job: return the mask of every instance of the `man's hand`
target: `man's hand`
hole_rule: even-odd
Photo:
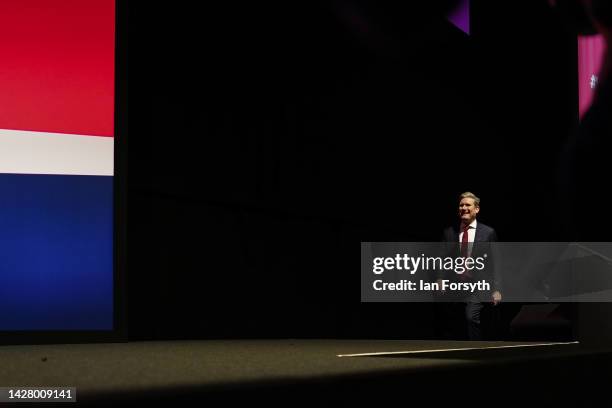
[[[495,306],[501,302],[502,298],[502,296],[500,292],[496,290],[492,294],[492,301],[494,306]]]

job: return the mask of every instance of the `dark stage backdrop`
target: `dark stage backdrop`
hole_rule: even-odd
[[[443,227],[454,221],[458,193],[469,190],[482,197],[481,220],[495,227],[502,241],[559,239],[553,171],[559,147],[569,133],[576,116],[575,71],[575,38],[550,12],[545,2],[472,2],[471,37],[447,22],[441,10],[412,6],[370,10],[366,1],[317,5],[312,2],[288,2],[272,5],[178,5],[130,4],[129,283],[129,326],[131,339],[250,337],[306,337],[433,338],[432,308],[425,304],[360,304],[358,252],[360,241],[438,241]]]

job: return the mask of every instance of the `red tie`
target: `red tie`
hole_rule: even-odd
[[[463,227],[463,233],[461,241],[461,255],[464,259],[468,257],[469,233],[468,232],[470,228],[469,224],[468,226]],[[472,275],[470,271],[466,269],[463,274],[460,275],[460,279],[463,280],[467,280],[471,279]]]
[[[468,256],[468,242],[469,236],[468,231],[470,227],[469,228],[469,225],[463,228],[463,233],[461,243],[461,256],[465,258]]]

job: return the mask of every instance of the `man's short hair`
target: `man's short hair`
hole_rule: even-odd
[[[480,205],[480,199],[474,194],[470,192],[465,192],[461,194],[459,200],[460,201],[464,198],[472,198],[474,201],[474,205],[477,207],[481,206]]]

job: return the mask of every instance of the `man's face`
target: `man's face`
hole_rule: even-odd
[[[475,205],[475,199],[467,197],[462,199],[461,200],[459,206],[459,214],[460,218],[463,223],[469,224],[476,219],[476,215],[477,215],[479,211],[479,207]]]

